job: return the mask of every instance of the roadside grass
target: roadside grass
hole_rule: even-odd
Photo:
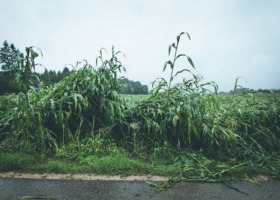
[[[166,164],[162,161],[159,160],[151,162],[152,161],[142,161],[136,158],[132,158],[128,156],[122,155],[109,155],[100,157],[98,156],[88,156],[79,160],[61,159],[52,157],[42,160],[39,155],[36,156],[23,153],[0,153],[0,172],[11,172],[42,173],[63,173],[61,174],[70,173],[92,173],[98,175],[119,175],[123,176],[136,175],[145,175],[176,176],[180,174],[180,169],[172,164]]]
[[[223,162],[207,158],[200,154],[189,151],[184,152],[180,152],[180,156],[174,154],[169,157],[157,155],[152,155],[144,160],[137,157],[133,157],[123,154],[114,154],[102,156],[86,156],[77,160],[73,160],[66,158],[63,159],[55,157],[50,157],[43,160],[41,159],[40,155],[31,155],[24,153],[0,153],[0,173],[8,172],[31,173],[44,173],[73,174],[79,173],[80,174],[113,175],[127,176],[132,175],[155,175],[160,176],[173,177],[177,180],[193,181],[216,181],[220,175],[229,180],[237,179],[240,180],[245,180],[249,178],[260,174],[272,177],[276,177],[280,176],[272,172],[270,168],[258,167],[253,166],[249,163]]]
[[[14,171],[27,171],[31,168],[33,164],[38,162],[38,160],[34,155],[30,155],[21,153],[0,153],[0,170],[1,172]]]

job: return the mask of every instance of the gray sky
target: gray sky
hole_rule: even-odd
[[[280,68],[279,64],[280,52],[280,0],[269,0],[265,1],[259,0],[0,0],[0,42],[7,41],[14,44],[23,52],[26,46],[36,46],[42,50],[44,57],[37,60],[48,69],[62,70],[66,63],[75,65],[77,61],[85,59],[95,66],[95,59],[99,54],[99,50],[103,47],[110,51],[112,44],[118,50],[122,51],[127,57],[119,57],[128,72],[122,75],[148,85],[158,77],[169,77],[169,71],[162,73],[164,63],[168,58],[168,47],[170,43],[175,42],[177,35],[184,30],[189,33],[192,40],[188,40],[187,37],[182,38],[180,52],[185,53],[191,57],[196,67],[195,74],[203,75],[203,82],[214,81],[219,85],[219,91],[228,91],[232,89],[236,78],[240,76],[245,77],[239,81],[242,86],[255,89],[264,88],[270,89],[275,88],[280,88]],[[191,66],[183,59],[176,68],[180,69]]]

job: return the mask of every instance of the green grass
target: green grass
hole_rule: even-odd
[[[0,170],[1,172],[12,171],[29,171],[32,167],[32,165],[36,165],[38,162],[38,158],[33,155],[31,155],[20,153],[0,153]]]
[[[120,175],[124,176],[133,175],[145,175],[149,174],[153,175],[174,176],[180,174],[180,169],[172,164],[165,164],[161,162],[156,162],[142,161],[138,159],[127,156],[121,155],[109,155],[100,157],[92,156],[88,156],[79,160],[74,160],[53,158],[49,158],[45,160],[41,160],[40,156],[34,157],[34,155],[30,155],[23,153],[0,153],[0,172],[7,172],[11,171],[18,172],[43,173],[88,173],[108,175]]]

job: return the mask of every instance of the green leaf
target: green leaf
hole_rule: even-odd
[[[173,64],[171,60],[167,60],[169,61],[165,62],[163,70],[164,72],[168,64],[169,65],[170,65],[171,70],[173,68]]]
[[[181,70],[177,72],[176,73],[174,76],[175,77],[179,74],[186,71],[187,72],[191,73],[191,71],[187,69],[182,69],[184,70]]]
[[[186,35],[188,36],[189,40],[191,40],[190,36],[188,32],[181,32],[177,37],[177,45],[179,43],[180,39],[181,36],[185,34]]]
[[[164,72],[167,66],[167,62],[165,62],[163,70]]]
[[[168,55],[170,55],[172,47],[176,49],[176,47],[175,43],[173,43],[169,45],[168,51]]]
[[[188,55],[187,58],[192,67],[195,69],[195,67],[192,60]]]
[[[177,115],[176,114],[173,118],[172,123],[173,121],[173,126],[176,127],[179,119],[179,116]]]
[[[188,37],[190,41],[191,39],[191,38],[189,34],[190,33],[185,32],[185,33]]]
[[[176,60],[177,59],[181,57],[187,57],[187,55],[185,54],[180,54],[176,56]]]

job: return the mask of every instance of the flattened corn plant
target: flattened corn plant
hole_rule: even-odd
[[[175,64],[178,59],[186,58],[191,67],[194,69],[194,65],[190,57],[185,54],[178,54],[178,50],[181,36],[185,35],[190,39],[189,33],[184,32],[177,36],[177,41],[169,46],[168,52],[169,56],[174,52],[173,57],[164,64],[163,72],[170,68],[170,76],[169,80],[162,78],[157,79],[153,84],[153,89],[150,97],[136,105],[127,116],[126,128],[122,127],[124,137],[130,136],[126,142],[128,144],[132,144],[133,148],[138,145],[138,144],[133,141],[141,141],[143,146],[149,150],[153,150],[155,148],[155,144],[167,142],[174,147],[185,148],[190,147],[196,149],[203,147],[212,148],[214,138],[210,135],[203,133],[203,125],[205,121],[205,117],[210,111],[215,109],[218,105],[216,94],[212,94],[205,86],[213,86],[216,92],[218,87],[213,82],[201,84],[199,76],[194,75],[190,69],[186,68],[175,72]],[[188,79],[184,78],[182,83],[172,86],[173,81],[180,73],[189,73],[194,78]]]
[[[21,151],[26,151],[37,152],[43,155],[56,152],[59,148],[72,142],[80,142],[90,137],[92,138],[99,134],[110,134],[113,125],[123,118],[123,112],[125,108],[125,103],[122,97],[118,95],[116,91],[119,87],[117,80],[117,72],[124,69],[116,55],[121,52],[115,52],[113,47],[112,52],[112,57],[108,60],[103,60],[102,49],[98,58],[102,62],[96,69],[87,63],[78,63],[77,65],[83,64],[82,68],[72,73],[58,83],[46,89],[41,82],[39,89],[31,86],[25,82],[24,92],[17,95],[4,96],[1,101],[1,119],[0,124],[1,142],[10,145],[12,149],[16,148]],[[26,62],[19,74],[28,70],[30,65],[35,68],[34,61],[37,56],[32,48],[27,48]],[[28,51],[32,52],[30,57]],[[28,78],[23,81],[29,81]],[[20,76],[19,80],[22,81]]]
[[[177,36],[177,41],[169,46],[168,51],[169,56],[174,51],[172,59],[167,61],[164,66],[163,71],[170,69],[170,76],[169,80],[162,78],[156,80],[153,84],[153,89],[150,97],[134,106],[131,110],[127,110],[126,119],[118,130],[118,133],[122,133],[121,140],[124,147],[137,154],[141,154],[141,151],[149,152],[153,152],[157,149],[163,149],[166,144],[178,150],[178,165],[181,166],[183,179],[188,179],[204,180],[215,179],[222,180],[224,175],[240,171],[246,171],[249,167],[252,171],[261,169],[275,175],[279,175],[280,163],[279,147],[280,143],[280,106],[279,95],[273,94],[266,96],[262,96],[263,102],[254,95],[250,94],[242,95],[238,97],[235,95],[227,97],[229,99],[222,99],[217,95],[218,87],[214,82],[205,83],[201,83],[199,76],[194,75],[189,68],[175,72],[175,64],[177,60],[185,57],[192,68],[194,68],[194,64],[189,56],[177,52],[181,36],[185,35],[190,39],[189,33],[182,33]],[[185,72],[193,77],[190,79],[183,79],[182,83],[172,86],[173,81],[177,75]],[[193,156],[193,151],[197,152],[198,159]],[[196,169],[198,173],[194,172],[190,174],[190,169]],[[214,93],[209,90],[209,86],[214,87]],[[220,160],[224,164],[217,164]],[[207,167],[211,162],[211,168]]]

